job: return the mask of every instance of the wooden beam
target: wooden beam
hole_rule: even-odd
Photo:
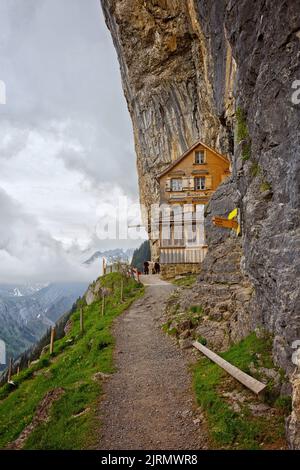
[[[233,229],[237,229],[238,227],[238,222],[234,220],[230,220],[220,217],[215,216],[212,220],[214,225],[225,228]]]
[[[263,383],[257,380],[252,377],[231,364],[209,349],[200,343],[196,341],[192,345],[201,352],[207,357],[221,367],[233,377],[253,392],[258,395],[262,393],[266,389],[266,384]]]

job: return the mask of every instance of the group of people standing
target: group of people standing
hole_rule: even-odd
[[[152,274],[160,274],[160,264],[157,262],[155,262],[153,267],[152,270]],[[145,275],[149,275],[150,262],[146,261],[144,263],[144,273]]]

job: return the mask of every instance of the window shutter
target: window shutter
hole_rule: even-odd
[[[182,181],[182,186],[183,190],[189,189],[189,178],[185,177],[184,177]]]
[[[212,189],[212,176],[210,175],[208,176],[206,176],[205,183],[206,189]]]
[[[189,178],[189,189],[193,190],[194,188],[194,178]]]
[[[169,178],[166,179],[166,184],[165,189],[166,191],[170,191],[171,189],[171,179]]]

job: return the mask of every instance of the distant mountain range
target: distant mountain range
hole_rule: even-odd
[[[133,247],[126,250],[118,248],[117,249],[113,249],[104,251],[96,251],[91,257],[86,260],[83,264],[88,265],[92,264],[97,261],[103,258],[105,258],[109,264],[110,263],[119,261],[126,262],[131,262],[131,261],[134,251]]]
[[[46,287],[50,284],[48,283],[36,283],[36,284],[29,285],[31,284],[8,285],[4,284],[0,284],[0,296],[9,297],[21,297],[33,294]]]
[[[6,343],[7,357],[17,357],[23,352],[39,340],[49,328],[66,312],[71,309],[73,304],[87,289],[89,283],[43,283],[10,285],[6,284],[0,284],[0,339]],[[110,263],[118,261],[127,262],[131,261],[134,249],[122,249],[118,248],[104,251],[97,251],[83,263],[88,266],[100,261],[103,257]],[[4,368],[0,366],[0,370]]]
[[[10,285],[0,284],[0,339],[6,343],[7,353],[7,357],[13,356],[16,357],[33,344],[38,341],[48,328],[52,325],[67,311],[71,308],[73,304],[85,291],[87,287],[87,283],[52,283],[48,284],[20,285]]]

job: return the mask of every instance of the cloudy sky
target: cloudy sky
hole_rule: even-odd
[[[0,105],[0,221],[0,282],[23,282],[37,280],[91,279],[97,274],[82,268],[81,262],[96,250],[117,247],[139,246],[140,240],[103,240],[99,233],[118,198],[126,196],[130,207],[138,201],[137,181],[131,124],[122,90],[116,54],[101,11],[100,0],[0,0],[0,78],[6,85],[6,105]]]

